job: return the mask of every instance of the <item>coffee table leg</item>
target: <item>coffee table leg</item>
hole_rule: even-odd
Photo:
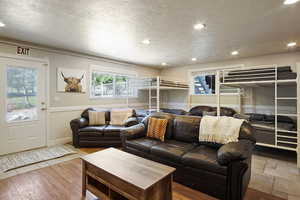
[[[173,194],[172,193],[173,189],[172,188],[173,178],[173,174],[171,174],[169,179],[167,180],[169,180],[168,185],[169,183],[169,195],[168,199],[171,200],[173,199]]]
[[[82,161],[82,198],[84,199],[86,196],[86,174],[85,167],[85,163],[86,162]]]

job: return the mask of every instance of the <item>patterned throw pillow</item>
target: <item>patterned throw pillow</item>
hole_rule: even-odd
[[[149,120],[148,126],[147,137],[149,137],[161,140],[162,141],[164,141],[164,137],[166,132],[167,122],[168,124],[168,119],[164,119],[154,118],[150,117]]]
[[[94,111],[90,110],[88,111],[89,117],[89,125],[93,126],[94,125],[104,125],[106,124],[105,115],[105,111]]]

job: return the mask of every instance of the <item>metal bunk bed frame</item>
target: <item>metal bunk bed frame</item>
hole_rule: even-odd
[[[159,112],[160,110],[160,104],[161,90],[185,90],[189,91],[189,88],[178,87],[174,86],[165,86],[161,85],[161,78],[158,76],[154,78],[136,78],[136,82],[138,82],[138,84],[135,84],[135,88],[136,86],[138,90],[148,90],[148,108],[149,112]],[[129,99],[127,95],[127,104],[129,107]],[[156,103],[154,105],[152,101],[154,98],[156,101]],[[152,85],[153,82],[157,83],[154,85]],[[188,98],[188,102],[189,104],[189,100]]]
[[[278,65],[271,65],[275,70],[274,80],[251,81],[230,82],[226,82],[226,77],[225,75],[229,72],[234,70],[221,70],[217,71],[216,78],[217,108],[217,115],[220,116],[221,100],[220,89],[222,86],[239,87],[237,88],[250,87],[268,86],[274,87],[275,99],[274,98],[275,106],[274,110],[275,112],[275,143],[274,145],[262,143],[257,143],[257,145],[262,146],[275,148],[294,151],[298,154],[297,165],[300,169],[300,135],[299,131],[300,127],[300,117],[299,119],[300,110],[299,101],[298,101],[300,93],[300,83],[299,85],[300,77],[300,68],[298,63],[297,74],[297,79],[278,80]],[[292,131],[282,130],[278,128],[278,116],[285,116],[292,117],[296,118],[297,122],[297,131]],[[297,108],[295,114],[286,114],[278,112],[278,102],[282,100],[296,101],[295,103]],[[278,97],[278,86],[282,85],[296,85],[296,95],[293,97]],[[270,65],[265,66],[243,67],[239,68],[242,70],[252,69],[255,68],[270,67]],[[292,138],[297,140],[297,142],[293,142],[283,141],[278,138]],[[297,145],[296,148],[287,147],[278,145],[282,143]],[[291,136],[279,135],[284,132],[297,134],[295,137]]]

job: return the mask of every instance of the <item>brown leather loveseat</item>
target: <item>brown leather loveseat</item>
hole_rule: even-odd
[[[121,131],[127,127],[129,127],[138,124],[137,118],[134,110],[132,117],[128,118],[123,126],[110,125],[110,110],[98,109],[92,108],[88,108],[82,112],[81,117],[78,118],[71,121],[70,124],[72,130],[73,140],[73,146],[77,148],[80,147],[96,147],[117,146],[121,146],[121,142],[120,135]],[[105,118],[106,124],[99,126],[89,126],[89,117],[88,110],[98,110],[105,111]]]

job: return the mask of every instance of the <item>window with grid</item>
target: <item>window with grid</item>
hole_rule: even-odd
[[[93,70],[91,73],[91,77],[90,94],[92,98],[103,97],[136,97],[137,95],[137,89],[134,89],[134,85],[131,84],[134,77],[129,75],[113,73],[97,71],[98,70]]]

